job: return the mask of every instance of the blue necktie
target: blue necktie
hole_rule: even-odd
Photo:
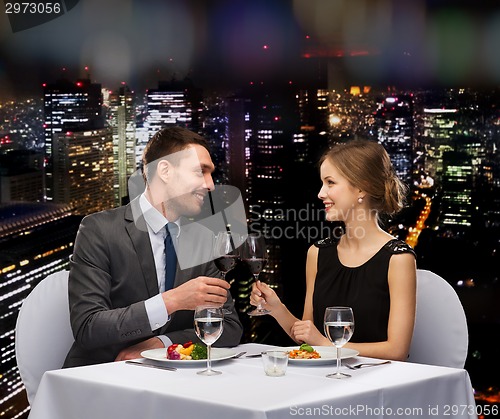
[[[166,263],[165,270],[165,292],[173,288],[175,279],[177,263],[177,258],[175,248],[173,242],[173,238],[176,239],[178,231],[178,226],[174,223],[168,223],[166,226],[166,234],[164,242],[165,244],[165,259]]]

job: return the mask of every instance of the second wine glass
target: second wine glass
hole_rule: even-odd
[[[197,335],[207,346],[207,370],[200,371],[196,374],[211,376],[212,375],[218,375],[222,372],[211,369],[211,345],[221,336],[223,329],[223,312],[220,307],[206,306],[197,306],[194,312],[194,327]]]
[[[263,270],[267,263],[267,251],[264,237],[259,234],[249,234],[242,247],[241,256],[242,260],[246,263],[254,277],[255,281],[258,281],[260,272]],[[260,303],[256,308],[248,313],[249,315],[254,316],[269,314],[270,310],[263,308]]]
[[[324,327],[325,333],[328,338],[336,348],[337,368],[335,373],[326,375],[329,378],[334,378],[339,379],[351,377],[349,374],[341,373],[340,370],[341,360],[340,353],[341,349],[350,339],[354,331],[354,318],[352,308],[348,307],[327,307],[325,311],[324,320]]]
[[[220,271],[224,280],[226,275],[225,274],[235,267],[239,259],[239,253],[236,246],[239,242],[238,237],[234,233],[224,232],[220,232],[215,236],[214,243],[214,261],[217,267]]]
[[[237,247],[241,242],[241,238],[237,234],[225,231],[217,234],[214,239],[214,246],[213,250],[214,254],[214,263],[221,273],[222,279],[226,280],[226,274],[235,267],[239,260],[239,252]],[[232,311],[225,308],[223,308],[223,313],[227,315],[232,313]]]

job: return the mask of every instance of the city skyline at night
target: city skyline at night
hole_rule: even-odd
[[[412,244],[417,249],[417,266],[440,274],[453,285],[464,302],[469,321],[477,328],[476,322],[496,324],[499,314],[487,306],[479,308],[469,295],[481,293],[498,293],[498,275],[497,271],[500,207],[498,198],[500,166],[497,155],[500,121],[497,107],[498,90],[478,91],[471,89],[419,89],[398,92],[392,88],[381,90],[355,86],[340,91],[324,89],[301,90],[284,81],[280,87],[251,86],[241,94],[239,111],[234,110],[235,97],[218,96],[212,92],[202,97],[201,132],[209,139],[219,171],[216,182],[231,183],[232,178],[245,179],[242,191],[247,206],[251,230],[260,231],[266,236],[273,257],[263,276],[283,297],[292,310],[300,316],[304,283],[301,271],[307,245],[329,234],[331,227],[322,222],[321,209],[316,201],[318,180],[315,165],[318,155],[330,144],[347,141],[360,135],[383,143],[389,137],[393,143],[410,144],[411,163],[407,169],[412,190],[407,207],[400,216],[385,223],[388,231]],[[379,117],[387,105],[397,103],[396,97],[412,102],[410,139],[406,129],[398,130],[398,124],[409,121],[390,111],[382,126]],[[266,318],[259,323],[247,325],[247,340],[285,339],[274,331],[275,325]],[[8,109],[19,115],[37,113],[32,107],[44,108],[40,97],[2,107],[3,121],[13,121]],[[488,356],[484,349],[473,349],[477,342],[472,334],[468,364],[472,366],[472,383],[492,380],[481,376],[481,359]],[[7,158],[20,149],[30,150],[34,143],[13,129],[8,142],[3,143],[1,154]],[[144,130],[148,115],[147,96],[136,91],[134,100],[137,132]],[[243,316],[248,307],[249,282],[244,272],[235,272],[238,289],[237,305]],[[79,141],[88,141],[92,137],[84,132],[63,135],[67,150],[70,145],[81,148]],[[43,144],[43,118],[39,118],[23,134],[40,131]],[[79,210],[68,200],[70,213],[83,215],[98,208],[83,207]],[[477,253],[482,260],[481,269],[467,259],[467,250]],[[398,158],[402,149],[388,146],[389,153]],[[22,155],[29,173],[33,171],[28,155]],[[463,255],[462,263],[457,265],[453,251]],[[313,96],[314,104],[306,113],[307,103]],[[239,158],[233,154],[239,149],[243,155]],[[82,157],[74,162],[83,163],[88,158]],[[112,199],[105,205],[113,207]],[[110,163],[109,170],[118,167]],[[2,204],[9,209],[8,200]],[[300,198],[295,193],[302,190]]]

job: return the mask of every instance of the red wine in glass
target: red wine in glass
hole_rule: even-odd
[[[252,258],[248,259],[244,259],[244,261],[247,265],[248,266],[250,271],[254,276],[257,275],[257,277],[260,273],[265,267],[267,263],[267,259],[263,258]]]
[[[260,273],[266,265],[267,261],[267,252],[264,238],[262,235],[250,234],[246,240],[242,247],[241,256],[242,260],[246,263],[254,277],[255,281],[257,281]],[[270,310],[263,308],[260,303],[256,308],[248,313],[249,315],[254,316],[269,314]]]
[[[224,255],[214,260],[217,267],[221,272],[223,276],[224,280],[225,278],[225,274],[229,271],[235,267],[238,261],[238,256],[236,255]]]
[[[220,271],[223,279],[225,279],[227,272],[235,267],[239,259],[239,254],[235,244],[241,242],[236,235],[229,232],[219,232],[215,238],[213,251],[215,257],[214,262],[216,266]],[[223,309],[223,314],[231,314],[231,310]]]

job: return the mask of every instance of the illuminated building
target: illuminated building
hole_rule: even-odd
[[[227,183],[239,189],[241,193],[248,215],[248,207],[249,201],[248,188],[251,183],[250,175],[250,154],[249,143],[251,132],[249,125],[250,116],[249,112],[250,100],[239,96],[233,96],[224,100],[225,127],[224,138],[219,149],[225,152],[225,165],[227,169]],[[254,340],[257,334],[255,327],[255,323],[246,313],[251,308],[249,301],[253,279],[247,270],[240,265],[229,275],[235,279],[232,287],[236,310],[241,313],[240,318],[244,326],[245,334],[245,340]]]
[[[70,204],[75,214],[86,215],[90,213],[114,207],[113,178],[113,143],[111,127],[98,130],[77,132],[68,132],[54,136],[53,160],[54,164],[54,202]]]
[[[136,122],[133,92],[126,85],[122,85],[117,91],[110,94],[110,108],[111,114],[110,125],[113,131],[113,157],[114,165],[113,169],[114,177],[114,194],[115,206],[120,206],[123,202],[124,198],[128,196],[128,189],[127,185],[128,179],[136,169],[135,145],[136,141]]]
[[[12,204],[0,208],[0,271],[0,346],[0,417],[25,417],[28,407],[24,390],[17,368],[14,348],[15,326],[18,313],[23,301],[35,286],[44,278],[51,273],[68,268],[75,237],[81,218],[72,215],[68,206],[52,204],[29,204]],[[36,357],[36,346],[32,351]]]
[[[443,191],[442,204],[442,208],[440,220],[441,225],[447,226],[451,225],[467,227],[471,226],[472,214],[472,191],[473,187],[472,164],[471,158],[467,153],[459,152],[445,152],[443,156],[443,163],[442,186]]]
[[[326,150],[328,143],[329,103],[329,92],[325,89],[311,89],[307,90],[301,90],[297,93],[296,97],[300,123],[300,127],[298,132],[294,134],[293,142],[294,154],[294,162],[298,164],[311,164],[315,165],[322,153]]]
[[[73,82],[63,79],[51,84],[44,84],[44,108],[45,118],[44,122],[45,140],[45,178],[46,198],[49,202],[54,198],[53,159],[53,147],[54,137],[62,133],[84,131],[100,129],[104,127],[104,120],[102,114],[102,105],[103,101],[100,84],[91,83],[90,79],[81,79]]]
[[[2,170],[0,172],[0,203],[5,203],[22,201],[31,202],[43,202],[43,173],[40,171],[10,171],[6,173]]]
[[[196,132],[200,132],[200,115],[202,108],[202,93],[200,89],[196,88],[188,78],[181,81],[173,80],[168,82],[164,81],[160,81],[157,89],[149,89],[147,92],[147,101],[146,110],[147,114],[142,132],[138,132],[136,152],[136,160],[139,167],[142,152],[150,138],[159,130],[167,126],[181,126]]]
[[[390,157],[396,173],[399,178],[408,184],[411,183],[412,170],[413,142],[414,123],[413,122],[413,108],[410,96],[387,96],[379,105],[374,117],[375,118],[374,135],[379,143],[383,145]]]
[[[158,88],[148,90],[147,95],[147,116],[145,124],[148,128],[149,138],[160,129],[166,126],[172,125],[181,126],[192,130],[198,133],[199,125],[199,114],[201,110],[201,91],[193,86],[189,80],[179,81],[173,80],[169,82],[159,82]]]
[[[281,233],[283,229],[283,220],[279,218],[286,204],[285,175],[284,177],[285,164],[292,163],[291,148],[294,129],[297,128],[295,106],[295,98],[290,87],[280,91],[268,92],[263,86],[254,86],[244,95],[226,99],[225,117],[227,121],[226,130],[226,139],[222,146],[227,147],[228,169],[228,182],[242,190],[247,212],[250,232],[265,235],[269,261],[259,277],[279,293],[282,293],[282,276],[283,256],[282,245],[285,239]],[[237,281],[233,286],[236,291],[237,309],[245,314],[251,307],[249,300],[253,279],[250,273],[243,267],[234,274]],[[264,324],[267,320],[263,318],[250,318],[244,314],[246,340],[263,342],[273,330]],[[290,156],[285,155],[288,150]]]
[[[203,98],[203,116],[201,127],[199,133],[208,143],[212,160],[216,169],[212,174],[213,180],[215,184],[229,184],[236,186],[234,182],[228,180],[229,158],[228,154],[229,150],[229,144],[227,130],[229,122],[229,118],[226,114],[227,108],[226,100],[218,94],[214,93]]]
[[[226,134],[227,142],[223,147],[227,149],[228,173],[228,178],[229,184],[238,188],[245,198],[248,187],[248,173],[250,161],[249,154],[249,139],[250,135],[248,106],[249,108],[250,101],[241,97],[232,97],[225,100],[227,121]]]
[[[265,270],[269,275],[268,283],[276,285],[275,281],[281,280],[281,246],[273,231],[276,210],[282,209],[285,203],[284,178],[285,146],[291,142],[292,134],[287,126],[287,114],[285,105],[277,100],[271,99],[266,95],[252,97],[252,110],[250,114],[250,126],[252,130],[252,134],[249,145],[250,159],[249,175],[251,180],[248,189],[249,211],[261,220],[255,223],[251,223],[251,227],[269,237],[267,244],[269,251],[269,260]]]
[[[37,202],[43,202],[43,154],[27,150],[12,150],[5,153],[0,153],[0,203],[8,203],[12,201]]]
[[[425,108],[423,112],[423,134],[421,139],[425,150],[425,170],[430,176],[440,181],[443,170],[443,153],[447,151],[453,151],[452,140],[456,134],[458,120],[457,109],[453,108],[446,108]]]

